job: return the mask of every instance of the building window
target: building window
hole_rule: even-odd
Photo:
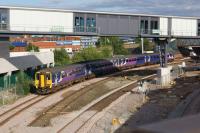
[[[158,32],[155,30],[158,30],[158,21],[153,21],[152,19],[151,24],[151,34],[159,34],[155,32]]]
[[[141,33],[144,34],[148,34],[148,20],[141,20],[140,27]]]
[[[2,12],[1,14],[0,12],[0,29],[3,30],[8,30],[8,16],[6,12]]]
[[[200,36],[200,21],[198,24],[198,36]]]
[[[96,22],[95,18],[87,18],[86,25],[87,29],[86,27],[87,31],[88,32],[96,32]]]
[[[158,21],[151,21],[151,29],[156,29],[157,31],[158,27]]]
[[[82,17],[75,17],[75,31],[78,32],[84,32],[84,18]]]

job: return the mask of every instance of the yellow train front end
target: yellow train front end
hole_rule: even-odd
[[[35,84],[36,92],[39,94],[47,94],[51,92],[52,88],[52,74],[49,72],[37,72],[35,75]]]

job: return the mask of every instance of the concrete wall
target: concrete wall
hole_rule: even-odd
[[[50,32],[52,31],[57,32],[73,32],[73,13],[63,12],[48,11],[32,10],[26,10],[14,9],[10,9],[10,30],[13,31],[33,31]]]
[[[176,18],[172,18],[172,23],[171,27],[172,25],[171,33],[172,35],[181,36],[197,36],[197,20],[195,19],[188,19]]]
[[[97,27],[100,31],[100,34],[121,35],[125,35],[123,34],[129,35],[133,35],[133,36],[138,34],[139,30],[139,17],[130,16],[118,15],[112,15],[98,14],[97,17]]]

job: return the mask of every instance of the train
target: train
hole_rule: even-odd
[[[74,64],[61,67],[47,68],[39,71],[35,73],[34,85],[37,93],[42,95],[52,93],[63,88],[71,85],[75,83],[79,82],[99,76],[113,73],[119,71],[136,67],[147,65],[157,64],[160,63],[160,58],[159,54],[142,54],[144,55],[140,55],[121,57],[117,57],[109,59],[101,59],[92,61],[82,62]],[[168,61],[172,61],[174,60],[174,56],[171,52],[167,54],[167,59]]]

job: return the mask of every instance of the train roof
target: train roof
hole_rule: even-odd
[[[109,61],[114,59],[125,58],[136,57],[134,58],[139,57],[146,55],[155,55],[158,53],[153,53],[155,54],[144,54],[136,55],[120,56],[116,56],[112,58],[106,59],[99,59],[95,60],[85,61],[80,62],[68,65],[55,67],[53,68],[48,68],[38,71],[39,72],[45,72],[49,71],[53,73],[56,72],[65,71],[67,69],[72,69],[80,67],[82,67],[87,64],[92,64],[102,61]]]
[[[38,71],[39,72],[45,72],[49,71],[52,72],[56,72],[63,71],[67,69],[71,69],[79,67],[82,67],[84,65],[80,64],[69,64],[71,65],[59,66],[52,68],[48,68]]]
[[[76,63],[63,66],[59,66],[52,68],[48,68],[38,71],[39,72],[48,72],[46,71],[54,72],[65,71],[67,69],[72,69],[80,67],[82,67],[87,64],[93,64],[100,61],[108,61],[108,59],[98,59],[96,60],[84,61]]]

